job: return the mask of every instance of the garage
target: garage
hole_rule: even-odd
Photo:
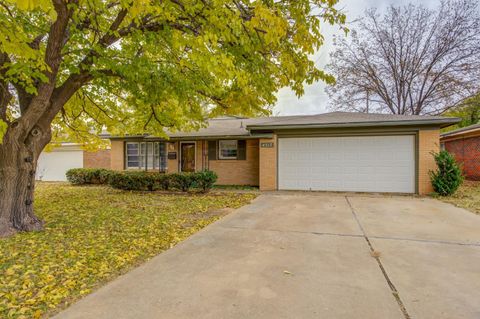
[[[65,175],[68,170],[72,168],[83,168],[83,151],[78,144],[69,143],[65,143],[49,152],[45,151],[41,153],[37,163],[36,178],[37,180],[46,181],[66,181],[66,177]]]
[[[415,135],[380,135],[378,136],[350,136],[328,137],[279,137],[278,142],[278,190],[309,190],[332,191],[377,192],[416,193],[415,173],[416,169]]]

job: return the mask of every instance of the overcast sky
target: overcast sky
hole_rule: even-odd
[[[305,88],[305,94],[299,99],[288,89],[284,89],[278,92],[278,100],[273,110],[273,115],[314,114],[328,112],[328,96],[324,90],[326,85],[322,82],[318,82]],[[430,8],[435,8],[441,0],[341,0],[336,8],[342,8],[347,15],[347,20],[352,21],[362,16],[366,8],[376,7],[380,13],[384,12],[390,4],[403,5],[410,2],[418,4],[421,3]],[[324,30],[325,43],[313,58],[319,68],[321,68],[328,63],[329,55],[333,48],[332,39],[334,35],[343,36],[343,33],[327,25]]]

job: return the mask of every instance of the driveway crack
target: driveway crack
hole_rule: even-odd
[[[350,208],[353,216],[362,233],[364,238],[366,241],[371,253],[372,257],[376,260],[379,267],[390,289],[392,294],[394,297],[402,313],[406,319],[411,319],[411,318],[403,302],[397,289],[390,278],[378,255],[377,256],[376,251],[373,246],[362,225],[353,207],[347,196],[345,196],[346,201]]]

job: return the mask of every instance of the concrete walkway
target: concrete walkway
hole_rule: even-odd
[[[314,193],[272,193],[261,195],[251,204],[240,209],[196,234],[177,246],[98,290],[58,315],[58,319],[77,318],[136,318],[276,318],[389,318],[480,318],[480,216],[435,200],[418,198]]]

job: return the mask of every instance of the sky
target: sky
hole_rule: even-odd
[[[328,96],[325,90],[326,85],[320,81],[310,85],[305,86],[305,92],[303,96],[299,98],[290,90],[287,88],[280,90],[277,94],[278,100],[272,111],[273,115],[288,115],[315,114],[328,112],[328,105],[329,101]],[[434,8],[439,4],[440,0],[340,0],[337,8],[341,9],[347,14],[347,21],[352,21],[361,17],[366,9],[374,7],[381,13],[385,12],[388,7],[392,4],[397,5],[404,5],[409,3],[422,4],[430,8]],[[329,61],[329,55],[333,49],[333,36],[344,36],[344,33],[336,28],[326,25],[323,31],[325,38],[325,43],[316,54],[311,58],[316,62],[316,66],[322,69]]]

